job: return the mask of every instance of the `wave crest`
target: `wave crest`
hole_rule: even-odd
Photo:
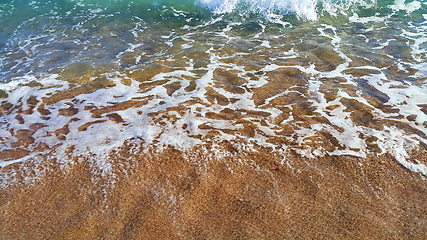
[[[288,14],[295,14],[299,19],[310,20],[317,20],[319,15],[323,12],[326,12],[331,15],[336,15],[339,13],[345,13],[353,6],[360,6],[368,8],[376,5],[376,0],[319,0],[244,0],[198,0],[197,3],[202,6],[206,7],[215,14],[221,14],[230,13],[235,11],[239,11],[255,13],[260,13],[266,15],[274,14],[278,12]]]

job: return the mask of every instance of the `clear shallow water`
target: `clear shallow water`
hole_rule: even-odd
[[[0,131],[0,166],[6,166],[18,162],[51,158],[66,162],[71,156],[92,155],[98,165],[108,171],[108,165],[103,158],[128,141],[143,143],[145,147],[154,146],[159,150],[170,145],[182,150],[203,146],[213,154],[221,154],[218,145],[230,143],[240,150],[255,151],[259,147],[268,147],[284,154],[292,151],[309,158],[331,155],[352,155],[364,158],[367,154],[392,154],[403,166],[427,176],[427,169],[422,159],[410,158],[409,150],[427,145],[427,87],[426,82],[427,4],[416,1],[382,1],[376,2],[354,1],[204,1],[65,1],[5,1],[0,7],[0,61],[0,100],[1,104]]]

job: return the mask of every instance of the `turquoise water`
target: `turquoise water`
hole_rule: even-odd
[[[192,27],[195,34],[203,31],[220,32],[230,23],[239,23],[238,27],[234,26],[233,33],[249,38],[261,30],[261,26],[267,25],[271,35],[294,34],[317,34],[316,29],[324,23],[332,25],[342,31],[352,31],[348,34],[360,34],[365,29],[375,26],[380,36],[376,38],[375,45],[398,37],[406,32],[418,32],[417,28],[422,27],[425,20],[422,14],[426,12],[426,5],[417,1],[393,8],[394,1],[367,2],[363,1],[314,1],[302,0],[298,2],[289,1],[137,1],[4,1],[0,6],[0,23],[2,27],[0,34],[0,56],[1,62],[0,81],[7,82],[14,78],[32,73],[38,75],[58,71],[65,66],[76,61],[87,61],[96,66],[124,69],[110,64],[131,44],[155,43],[159,46],[167,40],[161,37],[171,34],[177,35],[190,33]],[[348,19],[355,14],[361,17],[382,19],[387,18],[386,22],[370,21],[363,23],[349,23]],[[368,47],[371,44],[353,40],[349,43]]]
[[[323,24],[330,24],[340,30],[355,35],[360,34],[364,35],[363,30],[373,27],[379,36],[370,44],[352,39],[348,44],[357,44],[361,47],[367,47],[394,39],[407,40],[400,35],[409,32],[423,32],[424,14],[426,10],[426,4],[419,2],[396,4],[392,1],[369,2],[361,1],[312,1],[302,0],[298,2],[290,1],[135,1],[89,1],[7,1],[0,5],[0,23],[2,27],[0,34],[0,56],[1,62],[0,81],[7,82],[16,77],[32,74],[37,75],[59,71],[65,66],[76,61],[88,61],[92,65],[109,68],[114,67],[121,71],[124,66],[112,66],[112,62],[125,50],[129,44],[154,43],[160,48],[166,39],[161,36],[187,34],[193,29],[195,34],[205,31],[220,32],[231,23],[235,25],[232,33],[248,38],[253,37],[262,27],[267,25],[271,35],[301,34],[301,39],[306,32],[317,36],[317,28]],[[347,20],[355,14],[363,18],[375,18],[379,21],[362,20],[362,23],[352,23]],[[422,33],[419,37],[424,37]]]
[[[131,139],[158,148],[172,146],[184,150],[195,147],[229,142],[248,152],[261,146],[285,153],[291,151],[310,158],[332,155],[351,155],[363,158],[368,154],[391,154],[405,167],[427,175],[427,169],[422,160],[410,159],[410,150],[427,145],[427,62],[427,3],[420,1],[334,1],[324,0],[276,1],[210,0],[190,1],[100,1],[92,0],[32,1],[3,1],[0,5],[0,98],[1,105],[0,126],[0,166],[6,166],[16,162],[39,161],[47,156],[66,162],[70,155],[92,155],[101,158]],[[210,149],[214,154],[220,150]]]

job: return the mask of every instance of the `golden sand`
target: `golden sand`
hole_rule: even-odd
[[[353,157],[327,157],[308,159],[295,154],[286,154],[286,164],[281,164],[284,156],[271,153],[271,149],[261,148],[254,152],[239,151],[225,142],[216,147],[229,154],[214,157],[202,149],[184,152],[169,148],[162,152],[147,151],[131,152],[135,146],[129,143],[106,159],[114,167],[109,174],[104,174],[94,166],[89,157],[76,159],[65,168],[54,160],[41,163],[37,166],[11,165],[1,170],[5,172],[13,168],[21,168],[14,184],[0,191],[0,205],[1,239],[424,239],[427,228],[427,185],[421,176],[402,167],[389,156],[377,157],[370,155],[365,159]],[[413,152],[414,157],[426,156],[426,149]]]

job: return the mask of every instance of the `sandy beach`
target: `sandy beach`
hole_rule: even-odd
[[[369,156],[365,159],[353,157],[327,157],[308,159],[293,154],[286,155],[287,164],[281,164],[283,156],[271,153],[271,149],[260,148],[257,153],[239,151],[225,144],[219,146],[228,152],[221,157],[209,156],[209,151],[198,149],[186,153],[170,148],[160,153],[145,151],[129,154],[131,146],[126,145],[107,160],[114,166],[109,175],[105,175],[91,167],[90,158],[75,159],[66,169],[54,161],[43,162],[31,171],[38,171],[38,180],[26,182],[24,174],[13,177],[21,180],[0,192],[2,239],[251,239],[424,239],[427,226],[426,184],[423,177],[400,166],[389,156]],[[413,155],[426,156],[426,149],[417,151]],[[17,168],[31,169],[23,164]]]

